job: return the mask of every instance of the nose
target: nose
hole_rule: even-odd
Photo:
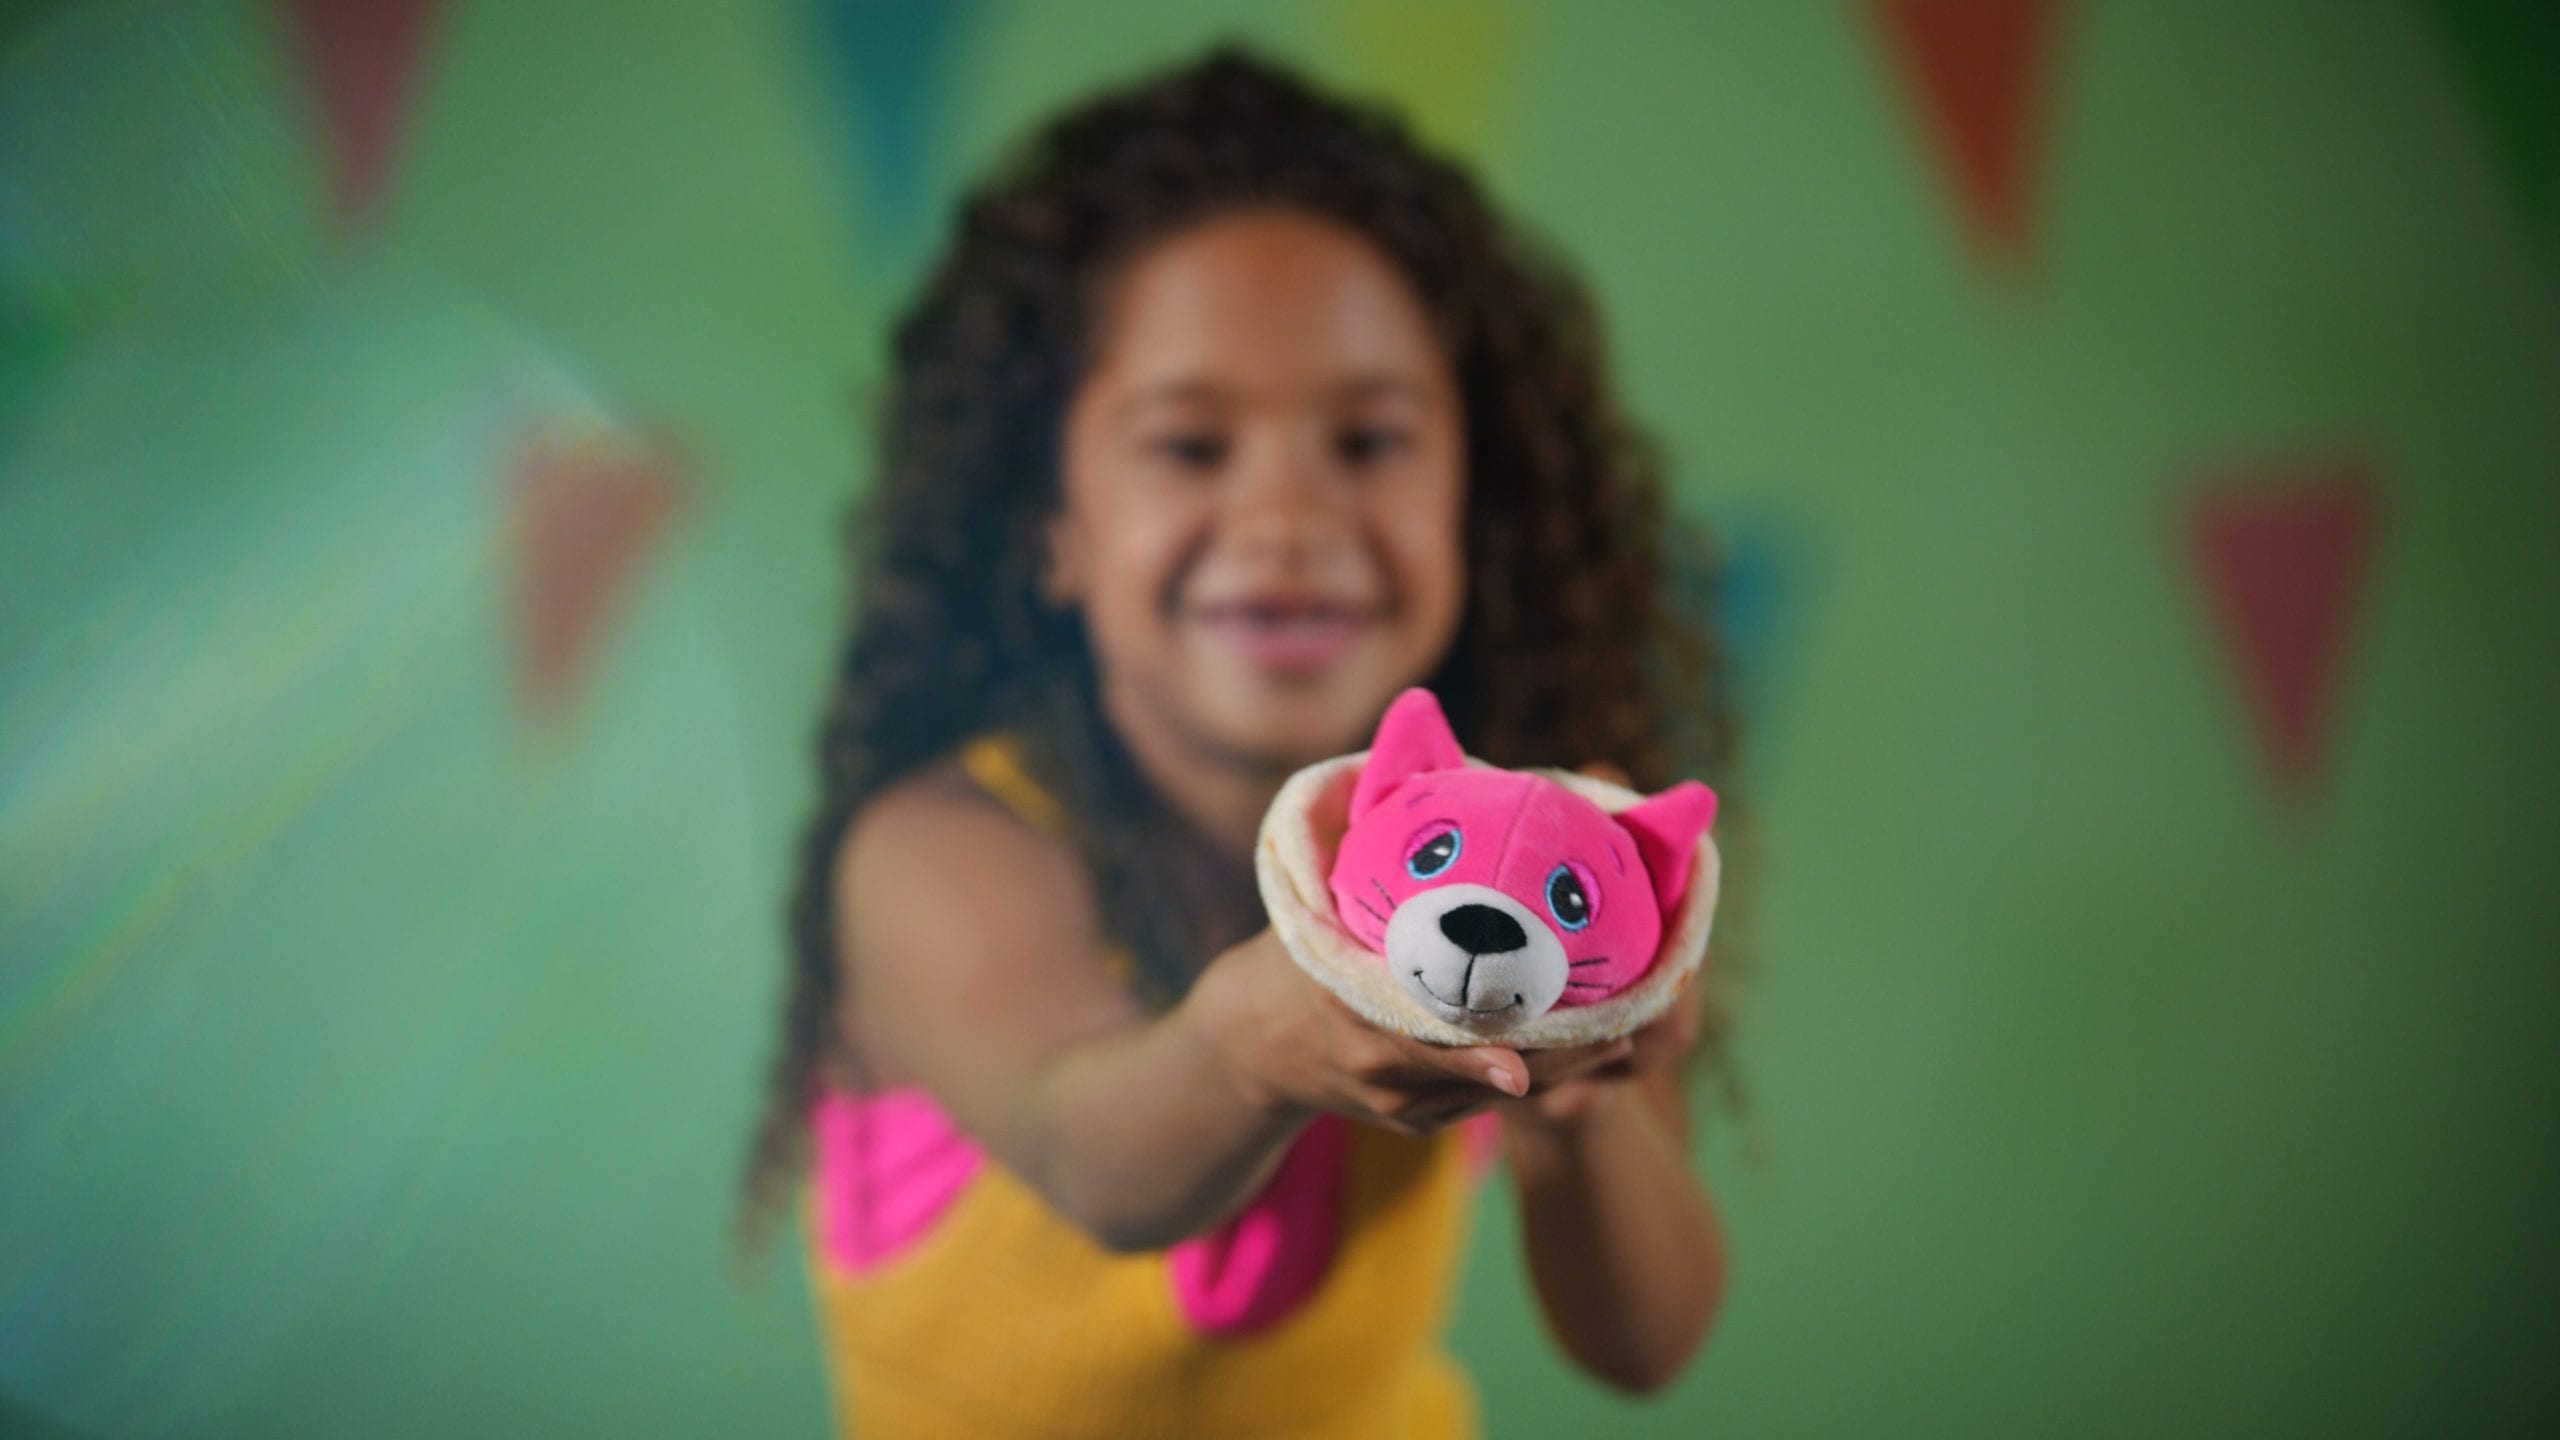
[[[1455,907],[1440,917],[1439,926],[1444,936],[1470,955],[1497,954],[1523,948],[1527,943],[1527,934],[1512,917],[1491,905],[1471,903]]]
[[[1337,538],[1342,519],[1332,481],[1319,461],[1294,444],[1270,444],[1247,482],[1238,488],[1228,525],[1247,550],[1273,552],[1280,561],[1313,564]]]

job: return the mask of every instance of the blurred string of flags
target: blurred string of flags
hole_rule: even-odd
[[[2202,629],[2223,652],[2272,797],[2287,807],[2316,794],[2333,711],[2351,684],[2362,593],[2390,518],[2373,458],[2208,458],[2181,481],[2176,548],[2197,592]],[[2067,103],[2074,0],[1855,0],[1910,124],[1914,162],[1931,168],[1946,202],[1961,259],[1996,289],[2033,271],[2050,136]],[[698,505],[699,467],[662,426],[603,431],[585,420],[531,423],[505,463],[517,699],[529,726],[559,726],[673,530]],[[809,0],[797,10],[870,247],[904,263],[921,253],[945,193],[950,101],[971,36],[998,12],[982,0]],[[360,252],[396,198],[410,118],[433,85],[439,34],[453,19],[443,0],[274,0],[272,33],[327,163],[325,224],[342,248]],[[2560,7],[2523,0],[2408,0],[2424,11],[2508,181],[2519,222],[2548,236],[2560,202]],[[1426,131],[1460,148],[1491,146],[1520,42],[1520,6],[1338,3],[1320,12],[1353,77],[1406,97]],[[1742,525],[1727,536],[1723,576],[1693,596],[1722,613],[1750,721],[1763,740],[1783,727],[1789,658],[1819,574],[1801,530],[1783,521]],[[13,243],[0,256],[0,437],[30,384],[78,347],[80,325],[33,272],[42,258]],[[39,5],[1,36],[14,48],[53,17]]]

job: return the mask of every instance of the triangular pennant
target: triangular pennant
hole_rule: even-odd
[[[1512,81],[1526,19],[1511,0],[1409,0],[1389,5],[1370,0],[1338,0],[1325,13],[1327,25],[1347,54],[1354,77],[1388,91],[1425,138],[1476,160],[1497,152],[1503,100],[1516,91]]]
[[[2184,523],[2188,552],[2255,724],[2262,757],[2279,797],[2291,803],[2309,797],[2321,773],[2335,704],[2347,671],[2381,511],[2375,487],[2363,465],[2350,462],[2259,471],[2215,480],[2191,497]]]
[[[1968,236],[1977,253],[1998,263],[2021,264],[2031,253],[2052,61],[2063,0],[1870,0],[1870,8],[1960,206]]]
[[[933,211],[931,185],[944,135],[948,94],[964,41],[982,5],[974,0],[817,0],[813,21],[828,87],[840,103],[846,146],[873,233],[887,250],[902,254],[918,242]]]
[[[684,496],[678,465],[669,448],[586,432],[543,430],[523,443],[513,475],[509,517],[516,588],[517,692],[522,708],[539,719],[556,719],[574,698],[596,648],[625,601],[647,554],[653,550]]]
[[[2519,207],[2530,220],[2546,224],[2560,217],[2560,5],[2544,0],[2430,0],[2429,8],[2512,183]]]
[[[1742,760],[1755,771],[1767,766],[1795,662],[1808,573],[1807,547],[1796,527],[1771,519],[1747,519],[1716,526],[1718,541],[1712,556],[1675,545],[1666,555],[1672,601],[1684,617],[1709,629],[1721,647],[1723,690],[1738,714],[1744,737]]]
[[[282,0],[282,10],[310,82],[332,157],[331,219],[341,231],[355,230],[374,218],[386,189],[419,59],[439,7],[438,0]]]
[[[1727,531],[1724,562],[1716,593],[1719,626],[1731,659],[1736,694],[1756,733],[1766,726],[1779,685],[1791,670],[1805,565],[1802,545],[1793,533],[1771,524],[1740,524]]]

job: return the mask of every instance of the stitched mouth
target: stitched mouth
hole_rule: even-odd
[[[1511,1001],[1505,1005],[1489,1008],[1480,1008],[1445,999],[1429,986],[1422,970],[1414,968],[1411,972],[1421,989],[1435,1001],[1447,1007],[1478,1015],[1493,1015],[1524,1006],[1525,1002],[1523,995],[1515,993]]]

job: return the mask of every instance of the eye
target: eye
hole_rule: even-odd
[[[1213,470],[1226,458],[1227,448],[1224,438],[1213,433],[1197,432],[1169,435],[1150,442],[1148,449],[1181,468],[1199,471]]]
[[[1557,865],[1546,881],[1546,898],[1549,910],[1559,924],[1569,932],[1577,932],[1587,927],[1596,916],[1596,893],[1580,866],[1567,862]]]
[[[1337,450],[1342,460],[1356,465],[1370,463],[1404,449],[1410,438],[1404,430],[1382,427],[1356,427],[1343,431],[1337,438]]]
[[[1434,821],[1417,832],[1406,848],[1406,870],[1416,880],[1427,880],[1442,874],[1452,866],[1462,849],[1462,835],[1455,825],[1445,821]]]

